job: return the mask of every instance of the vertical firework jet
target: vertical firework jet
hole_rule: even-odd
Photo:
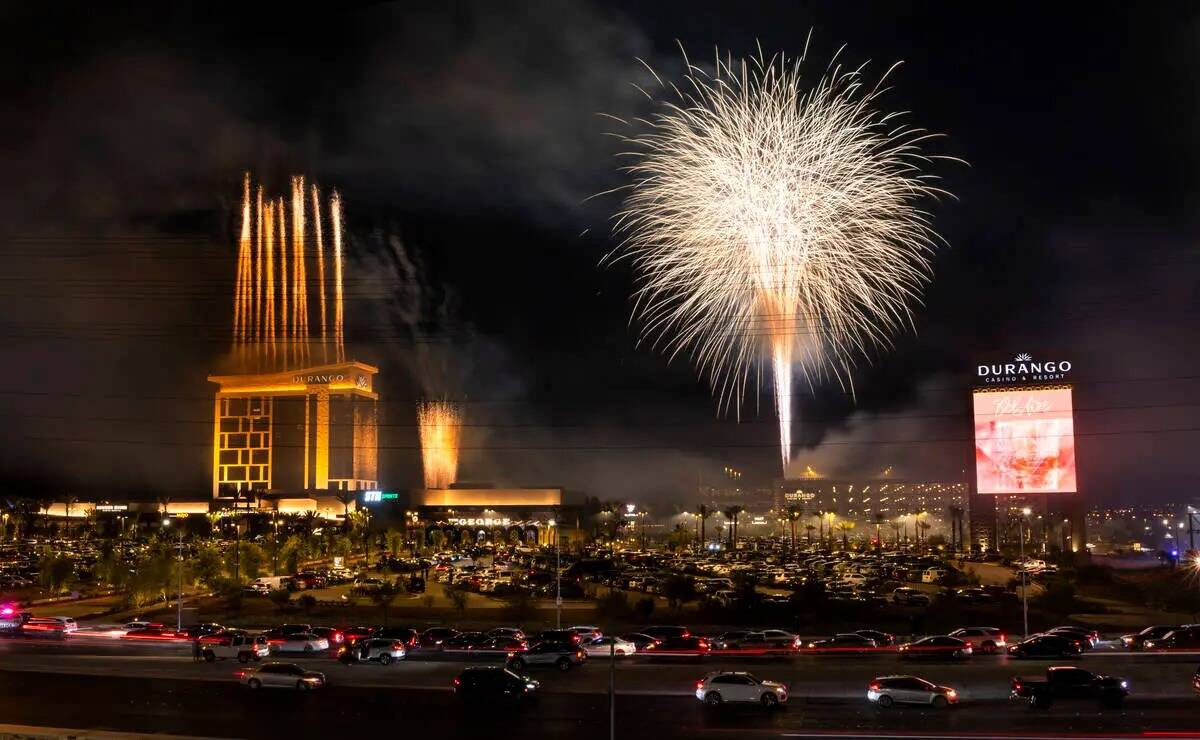
[[[417,415],[422,454],[425,487],[431,489],[445,489],[456,481],[461,425],[461,408],[450,400],[418,402]]]
[[[718,54],[711,74],[689,63],[681,84],[660,82],[664,95],[654,116],[625,124],[638,133],[626,135],[631,182],[614,230],[624,238],[617,256],[630,259],[638,275],[634,312],[643,322],[643,336],[673,356],[688,351],[720,397],[722,408],[738,408],[752,377],[758,385],[765,367],[772,375],[784,473],[791,455],[792,376],[797,369],[809,385],[829,374],[849,389],[853,361],[874,347],[886,346],[894,333],[912,322],[910,306],[930,278],[928,257],[938,239],[918,201],[941,193],[921,169],[935,157],[924,156],[918,146],[931,135],[898,123],[895,115],[875,109],[881,86],[866,87],[861,70],[845,71],[834,65],[808,85],[801,75],[802,58],[721,59]]]
[[[305,178],[297,175],[291,179],[290,203],[283,197],[264,199],[262,186],[253,187],[249,174],[244,177],[233,315],[233,338],[235,351],[256,368],[296,365],[312,361],[310,343],[319,343],[323,362],[332,354],[337,361],[344,361],[343,220],[341,197],[335,192],[329,203],[323,205],[317,185],[311,186],[311,213],[308,204]],[[328,307],[322,212],[327,209],[334,239],[333,270],[335,278],[332,323],[327,316]],[[310,328],[309,265],[315,258],[318,282],[313,286],[318,298],[320,335],[313,336]]]

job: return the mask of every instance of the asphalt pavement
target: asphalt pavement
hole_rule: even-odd
[[[1061,702],[1048,710],[1034,710],[1008,699],[1008,679],[1015,674],[1037,674],[1058,661],[1016,661],[1004,656],[976,656],[965,662],[901,662],[895,655],[758,658],[721,656],[698,659],[626,658],[615,665],[617,737],[721,737],[729,734],[801,737],[850,732],[864,737],[899,736],[987,737],[990,733],[1031,737],[1075,735],[1112,736],[1149,732],[1189,733],[1200,730],[1200,698],[1193,695],[1191,679],[1200,655],[1093,651],[1077,662],[1095,672],[1125,676],[1131,683],[1131,698],[1121,710],[1104,709],[1090,702]],[[330,688],[310,696],[264,691],[254,695],[233,676],[241,667],[235,660],[193,664],[187,645],[94,638],[68,638],[64,640],[0,640],[0,689],[5,697],[0,723],[222,737],[305,737],[357,728],[414,726],[445,736],[476,736],[494,724],[546,737],[607,738],[608,663],[598,657],[565,674],[551,668],[527,671],[543,682],[537,703],[514,711],[464,711],[451,691],[451,680],[466,662],[446,655],[417,655],[389,666],[374,664],[343,665],[326,655],[279,656],[327,673]],[[789,684],[792,698],[787,709],[771,713],[755,708],[709,710],[691,696],[696,679],[711,670],[745,670]],[[911,708],[881,710],[865,702],[865,685],[874,676],[908,672],[959,690],[963,705],[946,711]]]

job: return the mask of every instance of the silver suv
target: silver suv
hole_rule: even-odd
[[[587,657],[586,651],[578,645],[562,643],[544,643],[536,643],[526,651],[518,653],[508,661],[508,668],[518,672],[524,670],[527,666],[552,665],[564,672],[586,661]]]

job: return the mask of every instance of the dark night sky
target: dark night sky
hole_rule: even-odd
[[[975,362],[1026,352],[1073,361],[1081,486],[1096,501],[1188,500],[1196,493],[1200,356],[1196,319],[1200,5],[1179,3],[698,3],[561,2],[367,5],[321,12],[163,5],[116,15],[80,5],[6,4],[0,111],[0,168],[9,184],[0,205],[5,269],[0,272],[0,480],[8,493],[186,495],[208,491],[211,389],[205,378],[228,351],[235,201],[245,169],[281,189],[294,171],[344,192],[353,244],[347,328],[353,354],[383,367],[383,479],[396,488],[419,482],[411,399],[426,392],[467,398],[466,450],[460,478],[522,484],[561,484],[606,498],[686,501],[698,477],[715,482],[722,465],[742,467],[753,484],[778,473],[769,398],[748,399],[741,421],[723,417],[689,366],[638,346],[629,319],[630,277],[623,267],[600,267],[617,199],[587,197],[621,183],[605,113],[627,116],[646,110],[632,83],[647,79],[636,57],[670,75],[680,68],[677,40],[697,59],[712,49],[800,53],[811,27],[816,68],[845,43],[844,60],[879,72],[903,59],[885,103],[946,136],[936,147],[970,164],[938,168],[958,200],[932,205],[936,226],[947,241],[915,329],[857,371],[855,399],[827,384],[799,403],[796,461],[829,473],[872,475],[890,464],[901,477],[958,476],[968,455],[968,394]],[[399,255],[417,262],[419,280]]]

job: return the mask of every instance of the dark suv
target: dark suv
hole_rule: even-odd
[[[480,666],[465,668],[452,682],[455,694],[465,701],[518,702],[531,697],[539,686],[538,682],[508,669],[496,666]]]

